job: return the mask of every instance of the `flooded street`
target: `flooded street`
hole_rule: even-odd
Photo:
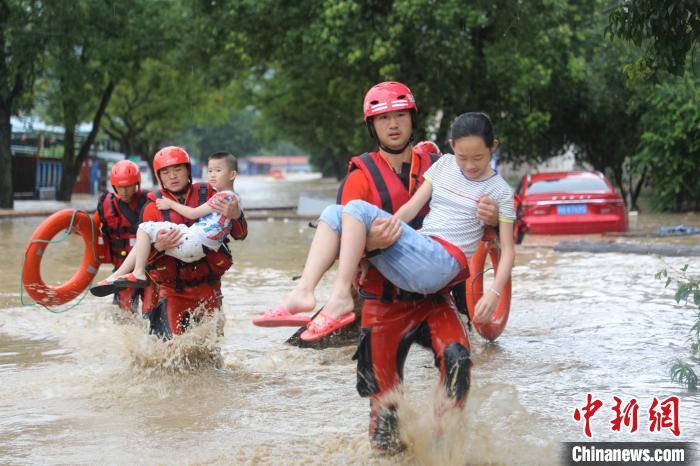
[[[367,435],[369,402],[356,394],[354,346],[316,351],[283,344],[294,329],[265,329],[252,326],[251,319],[274,304],[293,286],[292,277],[300,273],[313,232],[304,221],[251,221],[247,240],[232,243],[235,264],[223,278],[225,336],[217,340],[214,323],[203,324],[168,348],[148,335],[145,322],[121,317],[109,299],[88,295],[74,308],[60,315],[20,303],[21,254],[40,218],[0,219],[0,356],[0,464],[386,464],[558,464],[560,441],[584,441],[583,424],[573,420],[574,409],[584,407],[587,392],[604,403],[590,424],[594,441],[693,441],[700,437],[700,397],[670,382],[667,368],[677,356],[686,359],[690,349],[686,339],[697,310],[674,303],[674,288],[665,289],[653,274],[662,269],[676,270],[689,263],[689,272],[698,275],[698,258],[556,252],[547,248],[520,248],[517,252],[510,320],[504,333],[491,345],[472,332],[473,386],[465,411],[448,420],[446,434],[434,441],[432,413],[438,374],[429,352],[414,345],[405,366],[405,398],[401,401],[402,429],[411,446],[402,456],[384,457],[372,452]],[[299,194],[332,198],[336,185],[331,181],[311,190],[304,183],[287,190],[250,181],[238,185],[246,206],[294,205]],[[74,238],[49,248],[41,270],[49,283],[70,276],[81,261],[82,240]],[[680,398],[681,437],[674,437],[668,430],[649,432],[648,410],[654,396],[661,400],[673,394]],[[613,396],[639,401],[639,429],[635,433],[611,431]],[[698,216],[640,216],[638,222],[647,228],[684,223],[698,226]],[[322,303],[329,293],[333,273],[322,281],[317,298]],[[699,235],[683,239],[698,244]],[[103,265],[99,277],[107,276],[108,268]]]

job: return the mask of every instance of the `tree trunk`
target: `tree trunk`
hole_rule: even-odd
[[[67,125],[64,142],[63,174],[58,195],[59,200],[67,201],[71,200],[73,188],[83,163],[89,153],[99,131],[100,123],[115,87],[115,82],[109,82],[103,93],[99,106],[95,113],[92,123],[92,128],[88,136],[82,144],[77,155],[74,158],[75,150],[75,142],[74,137],[76,124]]]
[[[0,208],[9,209],[13,209],[13,194],[12,171],[11,134],[10,114],[9,109],[5,107],[4,102],[0,102]]]
[[[332,159],[332,166],[333,174],[339,181],[347,175],[347,164],[344,164],[343,161],[339,160],[334,156]]]
[[[130,156],[134,154],[134,147],[133,142],[131,137],[125,137],[120,141],[121,147],[122,145],[121,150],[128,156]]]
[[[151,176],[154,186],[159,187],[159,182],[157,178],[157,175],[153,169],[153,161],[158,144],[154,143],[150,143],[147,141],[142,139],[134,143],[135,152],[141,156],[142,160],[146,161],[151,169]]]
[[[641,176],[635,188],[631,194],[631,209],[636,211],[640,211],[639,210],[637,202],[643,185],[645,181],[648,168],[646,165]]]
[[[623,200],[627,207],[628,198],[627,193],[623,179],[623,171],[622,167],[615,167],[614,176],[615,183],[616,183],[620,190],[621,196]]]
[[[61,181],[56,196],[58,200],[67,201],[71,201],[73,187],[77,176],[74,169],[75,149],[75,129],[77,125],[75,121],[70,121],[66,120],[64,123],[64,149]]]
[[[12,163],[11,142],[11,123],[12,107],[14,99],[22,90],[22,82],[19,78],[14,80],[15,85],[6,90],[5,83],[9,83],[8,75],[9,73],[7,64],[11,55],[6,49],[6,33],[7,27],[5,19],[9,17],[9,5],[7,1],[0,1],[0,23],[0,50],[2,54],[0,61],[0,80],[2,80],[3,93],[0,97],[0,208],[13,209]]]
[[[445,117],[444,112],[439,123],[438,129],[435,135],[435,142],[442,150],[447,152],[451,151],[450,147],[445,147],[445,143],[447,142],[449,138],[448,136],[450,127],[452,123],[449,118]]]
[[[128,120],[128,116],[121,116],[122,119],[125,120],[123,129],[118,125],[116,123],[109,113],[105,113],[104,117],[106,121],[103,127],[104,132],[111,138],[119,142],[120,146],[120,150],[128,156],[134,154],[135,142],[136,138],[134,133],[126,122]]]

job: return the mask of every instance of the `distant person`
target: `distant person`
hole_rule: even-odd
[[[476,305],[474,318],[476,322],[487,322],[495,310],[501,293],[510,275],[514,259],[513,235],[512,231],[515,214],[512,191],[506,181],[494,172],[490,165],[491,155],[498,145],[490,119],[484,113],[465,113],[456,119],[452,126],[450,144],[456,155],[447,154],[434,163],[423,175],[425,181],[411,198],[396,211],[395,216],[402,220],[402,232],[398,240],[380,254],[367,260],[394,285],[407,292],[429,295],[444,289],[461,275],[465,277],[468,270],[468,259],[476,250],[482,238],[485,226],[476,216],[479,199],[485,195],[497,200],[500,214],[499,223],[502,251],[493,285]],[[322,276],[334,262],[339,250],[340,254],[337,276],[330,296],[322,311],[307,324],[307,330],[299,337],[307,342],[317,340],[354,321],[355,317],[351,287],[364,252],[368,233],[375,219],[390,217],[389,213],[363,200],[354,200],[346,204],[329,206],[323,212],[308,255],[310,259],[301,278]],[[297,287],[285,300],[284,306],[305,303],[310,311],[315,307],[314,290]],[[418,231],[407,225],[429,201],[430,210]]]
[[[94,195],[98,193],[99,191],[100,169],[99,162],[96,158],[95,160],[91,160],[90,167],[90,194]]]
[[[205,249],[218,250],[231,232],[232,221],[214,210],[212,204],[218,200],[235,203],[240,207],[240,196],[234,192],[234,181],[237,175],[236,166],[237,160],[232,154],[216,153],[208,159],[208,181],[217,193],[205,203],[197,207],[190,207],[166,198],[156,199],[156,206],[161,210],[171,209],[187,218],[198,221],[190,226],[164,221],[148,221],[139,225],[135,245],[120,267],[110,276],[91,289],[93,293],[102,293],[112,287],[121,288],[146,288],[149,282],[146,273],[146,264],[151,251],[151,244],[156,241],[161,231],[176,230],[182,232],[183,240],[179,245],[164,251],[165,254],[186,263],[192,263],[205,257]]]
[[[123,160],[115,163],[110,172],[110,181],[115,193],[105,192],[100,196],[97,206],[97,212],[101,222],[100,231],[105,245],[106,261],[112,263],[115,271],[121,266],[134,245],[142,208],[146,204],[149,191],[141,190],[141,175],[138,167],[133,161]],[[114,301],[125,311],[138,312],[139,301],[144,295],[143,290],[126,289],[114,291]],[[98,161],[94,160],[93,166],[98,167]]]

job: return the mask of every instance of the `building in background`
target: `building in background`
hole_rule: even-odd
[[[13,157],[12,171],[14,198],[19,199],[54,199],[59,188],[63,170],[63,143],[64,131],[63,127],[47,124],[36,117],[31,116],[22,118],[11,117],[12,131],[11,149]],[[96,141],[82,166],[73,190],[74,193],[95,194],[108,189],[108,174],[113,164],[128,157],[119,150],[119,143],[105,137]],[[153,185],[150,174],[150,168],[146,162],[142,164],[138,156],[131,156],[130,158],[140,165],[143,180],[142,187],[147,188]],[[81,124],[76,130],[76,146],[80,145],[92,129],[92,124]]]
[[[283,174],[290,173],[308,173],[313,172],[309,163],[309,156],[305,155],[295,156],[273,155],[258,155],[245,158],[239,161],[239,171],[241,174],[254,175],[270,175],[278,171]]]
[[[239,173],[245,175],[260,176],[264,176],[271,180],[292,181],[304,181],[322,178],[322,173],[312,171],[312,167],[309,162],[309,156],[305,155],[286,156],[282,155],[259,155],[245,158],[239,160]]]

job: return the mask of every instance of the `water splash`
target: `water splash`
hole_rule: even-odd
[[[533,430],[532,414],[521,404],[515,386],[504,384],[489,384],[471,387],[464,410],[456,409],[454,400],[447,398],[441,385],[433,386],[432,393],[406,394],[400,389],[388,395],[388,400],[397,406],[400,439],[407,447],[407,451],[399,456],[401,462],[409,464],[459,466],[466,464],[545,464],[557,462],[556,443],[543,431]]]
[[[205,367],[223,368],[223,358],[221,354],[223,314],[218,314],[199,322],[193,323],[186,333],[174,336],[172,340],[166,341],[147,333],[147,323],[135,326],[125,326],[121,332],[121,336],[126,357],[131,360],[133,368],[143,369],[149,372],[159,371],[170,372],[185,372]]]

